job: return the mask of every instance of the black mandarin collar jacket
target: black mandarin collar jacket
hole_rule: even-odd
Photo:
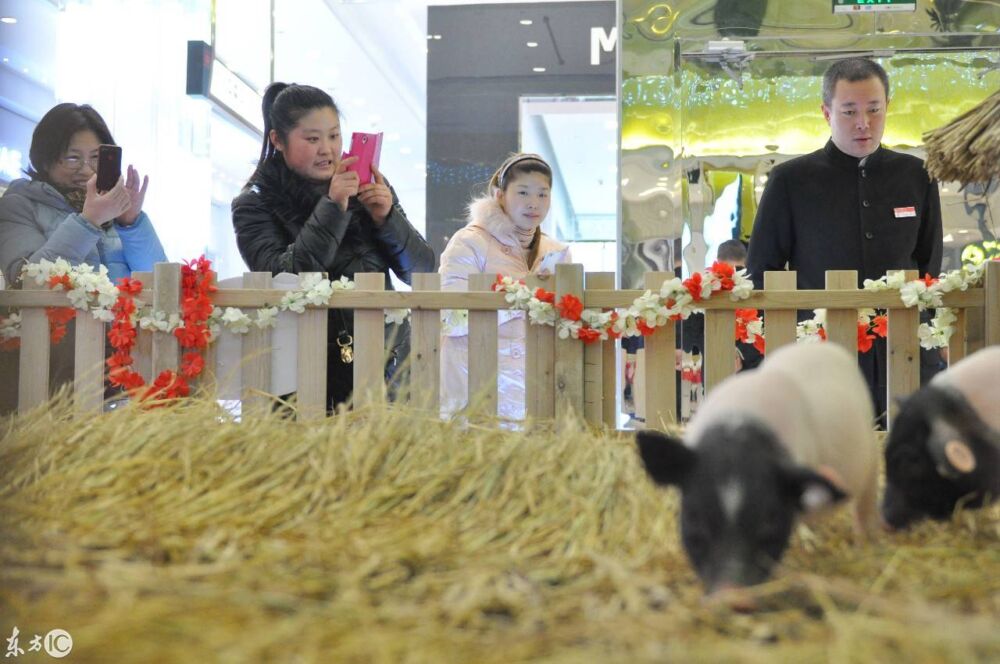
[[[747,263],[755,288],[762,288],[764,271],[795,269],[799,289],[824,289],[826,270],[857,270],[859,287],[866,278],[875,279],[894,269],[913,269],[936,276],[940,272],[943,248],[940,203],[937,183],[929,178],[920,159],[881,147],[863,160],[844,154],[830,139],[824,148],[778,165],[772,170],[758,208],[750,241]]]

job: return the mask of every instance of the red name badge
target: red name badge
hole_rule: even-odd
[[[894,208],[894,215],[896,219],[903,218],[909,218],[916,217],[916,210],[914,206],[907,207],[898,207]]]

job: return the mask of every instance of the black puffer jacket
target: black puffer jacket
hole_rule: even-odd
[[[410,223],[393,192],[393,207],[384,224],[378,228],[362,204],[352,197],[345,212],[326,195],[327,183],[317,184],[301,178],[286,166],[278,152],[262,166],[232,204],[233,220],[239,251],[250,270],[277,273],[325,272],[331,281],[344,276],[352,280],[358,272],[381,272],[386,275],[386,288],[393,288],[388,275],[390,268],[404,283],[410,283],[413,272],[433,272],[435,265],[433,250]],[[350,367],[341,365],[335,339],[343,329],[353,336],[353,312],[349,310],[330,310],[329,343],[328,400],[333,404],[344,401],[350,392]],[[396,360],[403,358],[408,343],[407,334],[396,333]]]

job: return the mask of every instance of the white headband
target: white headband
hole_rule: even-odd
[[[501,168],[497,181],[497,185],[502,191],[504,187],[504,182],[508,171],[513,165],[522,161],[531,160],[539,161],[551,170],[551,168],[547,163],[540,155],[532,153],[522,153],[510,158],[505,165]]]

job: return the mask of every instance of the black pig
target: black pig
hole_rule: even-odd
[[[868,392],[852,354],[830,343],[793,345],[769,354],[760,369],[730,377],[711,392],[685,433],[685,442],[650,430],[636,434],[640,455],[651,478],[659,484],[678,486],[682,492],[681,535],[686,554],[709,593],[756,584],[767,579],[786,548],[798,514],[815,511],[845,499],[849,491],[854,499],[856,528],[864,535],[877,527],[877,478],[878,450],[873,431],[873,414]]]
[[[882,505],[882,517],[890,528],[902,528],[921,518],[948,519],[959,504],[972,508],[983,506],[1000,495],[1000,387],[1000,346],[992,346],[969,356],[938,376],[902,404],[899,414],[892,424],[886,447],[886,488]]]

